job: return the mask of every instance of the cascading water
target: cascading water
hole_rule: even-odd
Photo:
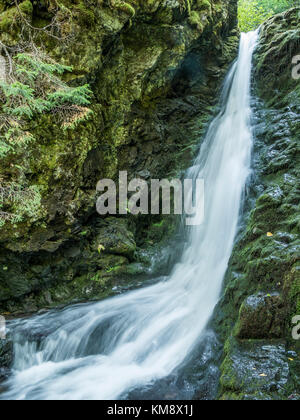
[[[70,307],[60,312],[53,312],[17,322],[16,326],[14,355],[15,359],[13,374],[5,385],[7,391],[1,395],[1,399],[118,399],[137,387],[142,387],[166,376],[183,363],[198,343],[218,301],[224,277],[232,250],[237,229],[241,199],[250,170],[252,139],[251,129],[250,88],[252,55],[257,41],[257,31],[242,35],[238,59],[229,72],[224,86],[222,110],[211,124],[195,164],[188,172],[188,177],[205,179],[205,221],[201,226],[191,229],[188,242],[180,262],[175,266],[171,275],[166,281],[100,302]],[[43,333],[39,343],[26,340],[26,331],[35,336]]]

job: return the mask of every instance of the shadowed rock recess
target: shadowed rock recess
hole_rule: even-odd
[[[240,233],[231,260],[225,283],[225,289],[220,303],[217,308],[214,323],[221,336],[227,341],[225,347],[225,359],[221,368],[221,399],[300,399],[300,377],[299,342],[292,339],[292,317],[300,314],[300,243],[299,239],[300,219],[300,191],[299,187],[300,165],[299,156],[300,120],[300,82],[292,78],[292,57],[299,54],[299,32],[300,8],[276,16],[267,21],[261,28],[260,40],[255,56],[253,99],[255,144],[253,162],[253,172],[248,191]]]

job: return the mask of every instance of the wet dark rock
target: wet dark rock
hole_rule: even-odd
[[[4,375],[11,366],[13,359],[13,345],[12,340],[8,339],[0,339],[0,379],[1,381],[1,376]]]
[[[222,376],[220,381],[222,387],[223,399],[230,399],[229,396],[233,399],[247,399],[256,400],[281,399],[284,397],[285,389],[288,384],[290,375],[288,360],[284,342],[274,341],[248,340],[238,341],[231,339],[227,342],[226,349],[227,355],[222,366]]]
[[[6,368],[1,368],[0,366],[0,383],[6,380],[7,380],[10,375],[11,372],[10,369]],[[0,388],[0,393],[1,391],[1,386]]]
[[[75,258],[80,256],[81,252],[81,251],[80,247],[71,247],[66,250],[64,254],[66,258]]]
[[[213,324],[222,339],[227,340],[225,361],[221,367],[222,379],[221,399],[287,399],[291,395],[299,394],[300,385],[299,362],[300,348],[292,338],[292,317],[300,313],[300,238],[300,194],[299,183],[300,173],[299,148],[300,126],[300,99],[299,82],[291,78],[291,56],[298,51],[299,39],[299,16],[300,8],[296,8],[268,20],[261,29],[259,44],[254,57],[253,94],[252,108],[255,139],[253,154],[253,174],[249,182],[244,208],[243,222],[231,257],[221,300],[216,309]],[[293,356],[284,355],[284,346],[290,346],[294,348]],[[274,339],[282,339],[282,345],[274,344]],[[268,376],[259,376],[257,369]],[[259,343],[258,339],[264,340],[264,344]],[[234,335],[237,339],[228,339]],[[257,388],[251,386],[251,380]],[[254,366],[257,359],[259,366]]]
[[[128,223],[126,219],[116,218],[108,218],[103,222],[103,226],[97,230],[97,234],[94,242],[92,246],[101,253],[101,252],[113,254],[122,255],[127,257],[133,259],[136,249],[136,245],[133,232],[128,229]]]

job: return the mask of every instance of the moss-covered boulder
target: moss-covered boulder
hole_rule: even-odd
[[[245,300],[241,307],[239,317],[234,334],[240,339],[245,339],[282,338],[284,333],[283,329],[284,323],[285,310],[282,298],[278,293],[267,294],[260,293],[250,296]]]
[[[133,259],[136,248],[136,244],[134,238],[134,234],[128,228],[128,221],[125,219],[118,218],[113,218],[109,217],[103,221],[103,226],[97,231],[97,235],[93,244],[94,247],[99,253],[103,252],[112,254],[123,255],[131,259]]]
[[[286,390],[289,385],[290,373],[288,359],[286,352],[285,344],[277,341],[271,342],[258,340],[250,341],[237,341],[233,339],[229,339],[225,346],[226,356],[222,366],[222,375],[220,380],[222,396],[222,400],[277,400],[285,399]]]

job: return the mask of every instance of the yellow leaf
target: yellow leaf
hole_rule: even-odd
[[[292,358],[288,358],[289,361],[294,361],[294,359]]]
[[[102,251],[105,251],[105,247],[104,246],[100,244],[98,247],[98,251],[99,255]]]
[[[268,237],[272,237],[274,235],[270,232],[268,232],[267,235]]]
[[[263,377],[267,377],[267,375],[265,374],[261,374],[258,376]]]

